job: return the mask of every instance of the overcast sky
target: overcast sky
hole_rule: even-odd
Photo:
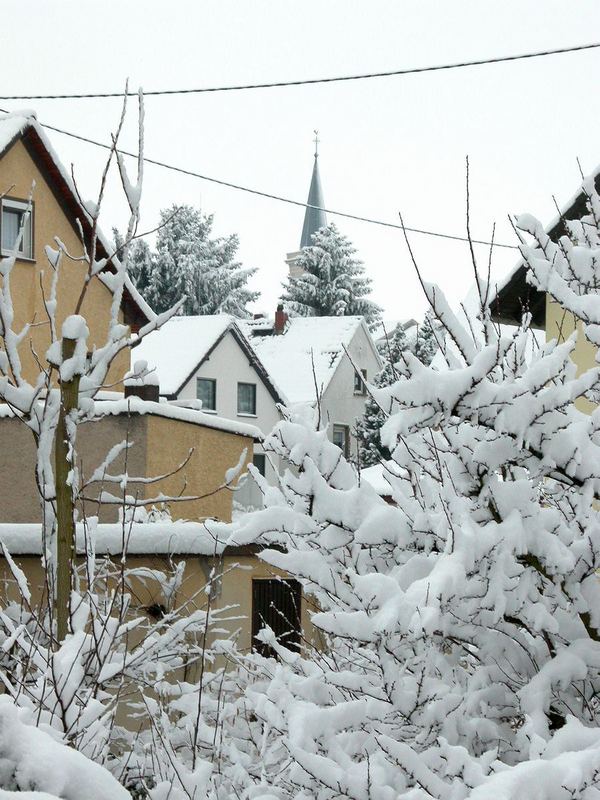
[[[472,233],[487,240],[495,220],[497,241],[515,243],[507,215],[527,211],[546,221],[554,215],[553,195],[561,205],[578,189],[577,157],[588,172],[600,162],[598,85],[600,50],[443,72],[337,84],[193,96],[146,98],[146,154],[188,169],[305,202],[312,168],[313,129],[320,129],[320,166],[326,206],[395,223],[401,210],[407,225],[462,235],[465,231],[465,155],[471,162]],[[600,3],[596,0],[410,1],[400,0],[254,0],[250,2],[227,0],[30,0],[5,7],[0,35],[3,67],[0,95],[122,90],[125,80],[148,90],[295,79],[395,69],[563,47],[600,40]],[[190,203],[214,214],[218,234],[238,232],[243,264],[259,268],[253,284],[263,292],[257,308],[272,311],[286,273],[285,254],[299,245],[304,210],[148,166],[142,205],[144,229],[156,225],[160,209],[175,203]],[[422,315],[425,305],[401,232],[340,218],[338,225],[355,244],[374,283],[374,296],[391,319]],[[106,141],[120,111],[117,100],[0,102],[5,109],[35,108],[39,120]],[[461,300],[473,282],[466,245],[414,234],[412,241],[423,275],[443,286],[452,302]],[[50,137],[64,163],[73,163],[84,195],[94,196],[104,154],[97,149],[51,132]],[[126,213],[113,182],[104,210],[103,228],[125,224]],[[495,251],[493,273],[500,278],[516,261],[514,251]],[[134,104],[122,144],[135,149]],[[485,265],[488,249],[477,249]]]

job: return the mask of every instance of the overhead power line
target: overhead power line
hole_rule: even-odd
[[[193,88],[186,88],[144,91],[144,96],[159,96],[197,94],[265,89],[344,82],[399,76],[449,70],[529,59],[595,49],[600,47],[600,42],[546,50],[437,65],[405,68],[396,70],[286,81]],[[125,91],[118,92],[88,93],[72,93],[41,95],[12,95],[0,96],[0,100],[52,100],[108,98],[124,97]],[[137,92],[126,92],[130,96],[137,95]]]
[[[470,241],[467,237],[411,227],[332,209],[317,206],[220,179],[185,168],[147,157],[143,157],[144,162],[161,168],[257,196],[299,207],[321,210],[328,214],[384,227],[403,230],[413,233],[451,240],[465,242]],[[48,124],[40,123],[45,128],[94,146],[109,150],[113,146]],[[471,243],[507,249],[517,249],[518,246],[476,239],[471,239]],[[119,152],[126,156],[137,159],[137,154],[119,148]],[[0,112],[7,113],[3,108]]]

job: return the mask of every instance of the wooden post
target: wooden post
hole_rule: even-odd
[[[63,642],[68,632],[72,566],[75,554],[75,528],[73,487],[69,481],[69,475],[74,467],[69,449],[67,426],[67,418],[70,412],[78,406],[78,399],[80,375],[76,373],[69,381],[60,381],[60,406],[55,441],[55,470],[57,525],[57,552],[55,598],[55,611],[58,642]],[[73,356],[77,340],[62,338],[62,363]]]

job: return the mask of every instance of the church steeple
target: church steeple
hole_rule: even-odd
[[[318,164],[318,131],[315,130],[315,148],[313,169],[310,187],[307,202],[309,206],[316,206],[306,208],[300,244],[300,249],[306,246],[312,245],[312,235],[318,230],[327,224],[326,214],[323,209],[324,203]]]

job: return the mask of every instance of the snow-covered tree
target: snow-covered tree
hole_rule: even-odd
[[[425,315],[422,325],[418,326],[414,348],[414,352],[417,358],[426,366],[430,364],[439,348],[439,340],[443,334],[439,329],[439,324],[436,329],[435,319],[429,310]]]
[[[148,292],[153,268],[152,257],[152,253],[148,244],[144,239],[135,239],[130,243],[128,258],[128,274],[133,283],[144,297]],[[113,238],[117,257],[121,258],[124,246],[124,241],[122,236],[116,228],[113,228]]]
[[[372,325],[380,319],[381,308],[369,298],[371,291],[371,280],[366,276],[363,263],[355,257],[356,251],[349,239],[340,232],[335,224],[331,223],[315,232],[312,237],[313,244],[302,249],[295,263],[296,269],[302,272],[296,277],[289,276],[282,298],[290,312],[302,316],[364,316],[368,324]]]
[[[312,620],[329,638],[324,650],[302,657],[278,645],[282,664],[274,668],[253,712],[263,725],[263,753],[272,755],[283,738],[286,752],[263,777],[276,798],[450,800],[516,800],[534,796],[548,800],[596,800],[600,791],[600,412],[582,413],[575,402],[598,397],[600,369],[597,365],[578,375],[572,359],[579,336],[600,346],[599,258],[600,246],[600,199],[591,180],[584,184],[590,211],[582,221],[567,222],[568,235],[552,243],[539,222],[522,215],[516,225],[534,239],[521,247],[530,283],[560,304],[579,324],[565,342],[549,342],[530,355],[528,318],[509,336],[490,320],[488,287],[479,281],[480,307],[477,332],[461,326],[438,287],[425,284],[427,296],[448,340],[446,371],[436,371],[405,351],[403,374],[392,386],[374,390],[375,398],[390,412],[381,435],[393,458],[388,475],[395,506],[386,505],[367,485],[357,485],[355,473],[325,436],[297,420],[281,422],[265,446],[292,463],[278,489],[266,492],[267,508],[242,521],[239,534],[243,542],[268,537],[276,546],[261,555],[268,563],[300,579],[319,609]]]
[[[387,413],[369,392],[365,402],[365,409],[361,418],[357,421],[355,432],[358,443],[359,463],[361,467],[368,467],[390,459],[391,455],[389,449],[381,443],[381,429],[387,418]],[[380,349],[380,353],[385,362],[384,367],[375,377],[372,386],[379,387],[389,386],[398,379],[402,354],[408,347],[407,337],[403,326],[400,323],[386,339]]]
[[[242,318],[249,315],[247,305],[258,297],[259,293],[248,289],[247,282],[257,269],[245,269],[235,260],[240,241],[235,234],[225,237],[211,237],[214,216],[204,214],[188,205],[170,207],[161,212],[161,221],[157,237],[156,252],[151,255],[151,276],[144,296],[153,308],[159,312],[171,306],[185,295],[186,299],[181,312],[187,315],[229,313]]]

